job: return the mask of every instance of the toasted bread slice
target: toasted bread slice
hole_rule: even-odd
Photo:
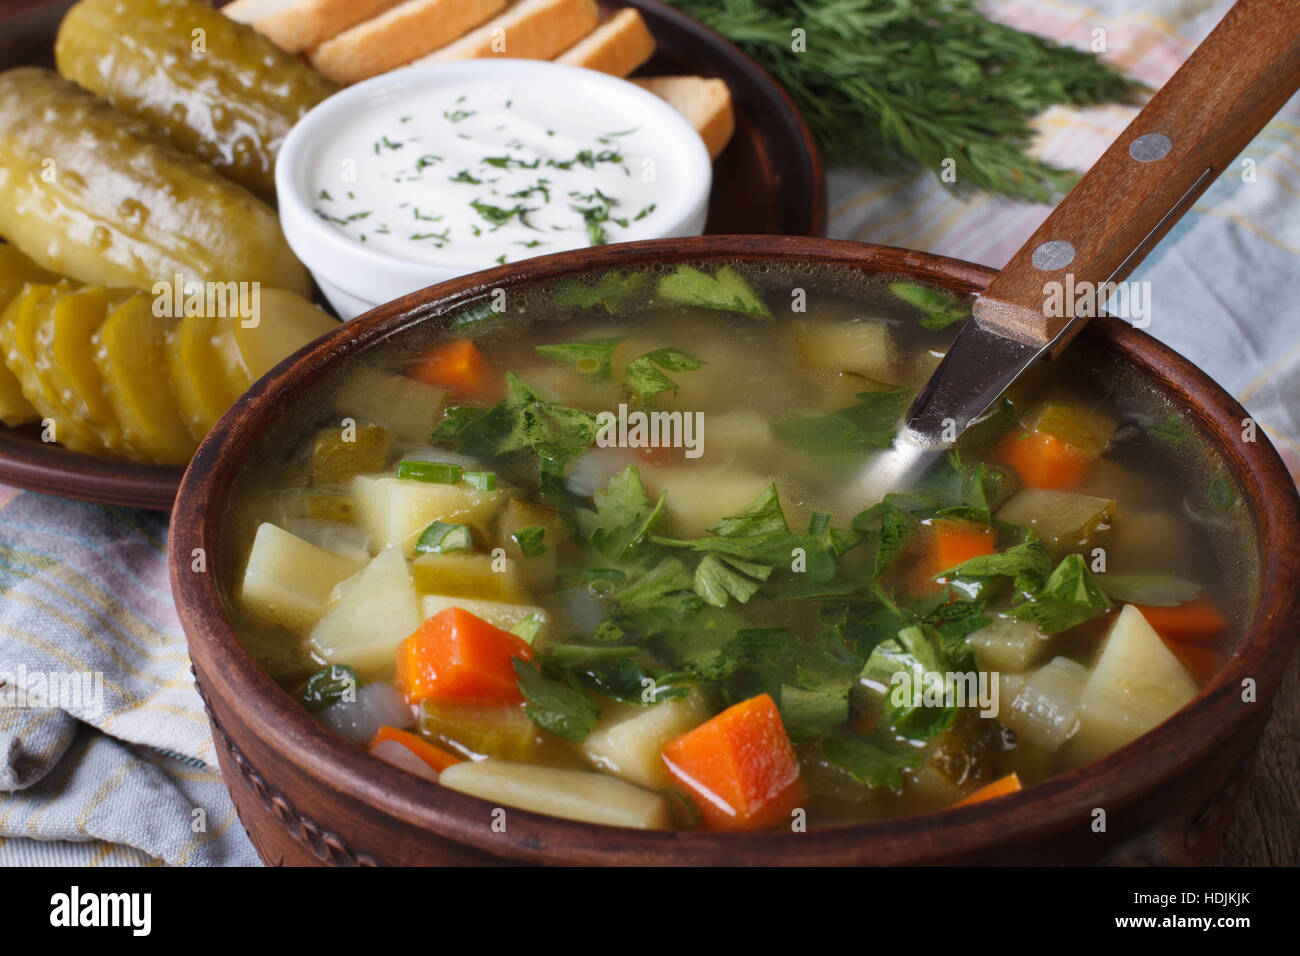
[[[640,12],[630,7],[621,10],[557,59],[559,63],[596,70],[624,78],[648,60],[655,52],[655,41]]]
[[[416,61],[413,65],[489,57],[505,57],[535,59],[552,59],[597,27],[599,16],[595,0],[518,0],[505,12],[459,40]]]
[[[703,138],[711,157],[717,158],[734,133],[735,119],[730,92],[725,82],[719,79],[690,76],[657,76],[644,78],[636,78],[631,81],[664,99],[689,120]]]
[[[310,63],[327,76],[341,84],[353,83],[395,68],[444,46],[505,9],[505,0],[406,0],[376,17],[351,28],[318,46],[307,55]]]
[[[314,47],[348,29],[373,17],[396,5],[401,0],[235,0],[221,8],[221,12],[237,21],[251,26],[288,52],[298,53]]]

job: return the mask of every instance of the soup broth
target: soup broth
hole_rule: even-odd
[[[916,484],[875,501],[852,501],[851,477],[885,446],[971,307],[969,298],[899,278],[834,268],[789,271],[736,263],[600,273],[485,298],[451,316],[419,324],[352,358],[349,370],[295,398],[232,494],[222,586],[246,647],[290,694],[353,744],[442,785],[507,805],[608,825],[742,830],[855,823],[995,798],[1102,757],[1172,716],[1216,672],[1249,620],[1257,587],[1246,512],[1231,475],[1179,411],[1081,341],[1062,360],[1035,367]]]

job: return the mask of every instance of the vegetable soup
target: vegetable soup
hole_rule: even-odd
[[[325,727],[409,772],[501,805],[619,827],[741,830],[849,824],[994,799],[1106,755],[1171,717],[1216,672],[1250,618],[1257,586],[1248,515],[1231,475],[1180,411],[1084,340],[1028,374],[916,484],[875,501],[849,501],[852,475],[891,441],[908,406],[970,310],[970,300],[927,285],[847,269],[734,265],[612,271],[494,295],[358,353],[347,370],[290,401],[285,426],[263,440],[232,496],[222,584],[246,648]]]

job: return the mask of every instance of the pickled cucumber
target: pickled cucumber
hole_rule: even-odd
[[[77,428],[95,434],[101,446],[108,448],[121,447],[122,428],[103,390],[103,384],[89,347],[92,336],[103,323],[109,313],[127,297],[127,293],[98,287],[87,287],[61,296],[36,328],[37,361],[48,368],[48,374],[57,394],[58,402]]]
[[[249,325],[239,318],[231,319],[231,329],[240,360],[253,381],[259,379],[296,350],[336,327],[337,321],[302,297],[281,289],[260,289],[260,300],[256,324]]]
[[[293,255],[281,231],[275,211],[246,190],[221,176],[199,159],[176,151],[140,120],[125,116],[92,94],[46,70],[24,67],[0,73],[0,234],[42,266],[87,284],[150,290],[180,274],[186,282],[247,281],[308,294],[309,275]]]
[[[214,319],[209,340],[214,371],[218,372],[224,381],[229,392],[236,398],[244,393],[252,385],[255,380],[244,363],[235,340],[234,327],[235,321],[228,317]]]
[[[48,367],[39,354],[36,341],[36,328],[51,312],[58,299],[74,290],[70,283],[63,282],[53,285],[28,284],[4,313],[0,334],[5,363],[20,383],[23,395],[42,417],[54,423],[54,439],[72,450],[93,453],[104,450],[104,446],[95,433],[77,425],[59,401],[58,391],[48,376]]]
[[[240,393],[230,384],[214,358],[212,342],[216,321],[211,315],[188,316],[168,330],[167,360],[178,408],[189,432],[196,441],[201,440]]]
[[[305,515],[310,519],[341,524],[355,524],[355,504],[352,497],[342,494],[311,489],[304,494]]]
[[[197,446],[176,408],[166,361],[163,354],[168,326],[177,320],[154,317],[151,296],[137,293],[111,313],[93,337],[94,359],[104,383],[104,390],[122,427],[123,444],[135,459],[161,464],[185,464]]]
[[[371,424],[358,424],[348,428],[333,427],[325,430],[317,437],[313,453],[313,486],[318,487],[343,487],[358,475],[382,471],[385,467],[392,438],[387,429]]]
[[[66,13],[54,49],[59,73],[108,100],[118,109],[151,123],[174,147],[199,157],[224,175],[270,201],[274,198],[274,161],[283,140],[298,119],[337,89],[328,79],[245,24],[237,23],[199,0],[83,0]]]
[[[28,283],[52,283],[58,280],[57,276],[39,267],[28,257],[11,245],[0,243],[0,316]],[[20,383],[4,364],[0,362],[0,422],[12,427],[34,421],[40,417],[36,410],[23,395]]]
[[[164,464],[184,464],[206,432],[252,381],[243,365],[244,353],[260,368],[276,360],[276,348],[286,355],[310,340],[323,313],[291,294],[276,290],[272,300],[281,303],[267,318],[275,332],[246,330],[245,353],[241,352],[229,319],[224,322],[225,335],[217,334],[222,321],[201,315],[175,319],[157,315],[157,299],[151,294],[93,286],[80,287],[70,281],[18,283],[15,278],[50,278],[0,245],[0,302],[16,287],[20,290],[0,317],[0,412],[12,413],[21,401],[21,414],[4,420],[11,425],[47,419],[54,423],[54,439],[74,450]],[[228,378],[223,366],[227,359],[239,365],[236,376]],[[367,426],[381,435],[385,449],[390,438],[379,426]],[[5,379],[12,381],[12,397],[2,392]]]

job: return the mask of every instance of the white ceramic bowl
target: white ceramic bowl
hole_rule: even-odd
[[[638,128],[652,132],[659,150],[655,158],[661,180],[674,186],[656,201],[655,214],[619,233],[618,241],[701,235],[704,228],[713,169],[704,143],[689,122],[659,97],[629,82],[600,72],[542,61],[494,58],[399,69],[344,89],[315,107],[295,125],[280,150],[276,170],[279,213],[284,234],[296,255],[306,265],[338,314],[345,320],[400,296],[493,265],[492,261],[472,264],[439,258],[433,249],[425,262],[362,243],[325,220],[315,211],[311,162],[351,120],[369,110],[407,99],[418,110],[421,98],[485,80],[512,81],[533,89],[542,89],[568,112],[604,110],[635,117]]]

